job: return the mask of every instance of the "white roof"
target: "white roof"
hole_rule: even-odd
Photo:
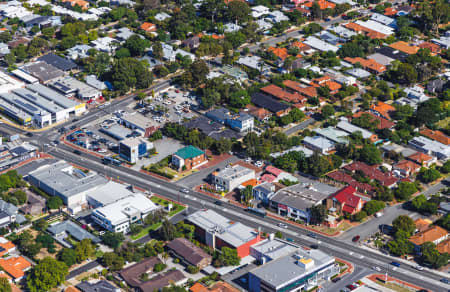
[[[240,30],[241,28],[242,27],[234,23],[228,23],[224,25],[224,31],[227,32],[235,32]]]
[[[362,135],[364,139],[369,139],[373,134],[365,129],[359,127],[352,124],[347,121],[341,120],[337,125],[337,127],[351,134],[351,133],[359,131]]]
[[[323,137],[319,136],[309,137],[310,136],[306,137],[305,137],[303,141],[306,143],[324,151],[325,151],[334,147],[335,143]]]
[[[155,19],[159,21],[162,21],[166,19],[170,18],[172,17],[168,14],[164,12],[161,12],[155,15]]]
[[[309,36],[303,43],[315,49],[322,51],[329,51],[336,52],[340,49],[336,46],[332,45],[313,36]]]
[[[373,13],[371,17],[371,19],[380,23],[384,25],[390,26],[391,25],[395,25],[396,20],[390,17],[388,17],[384,15],[377,13]]]
[[[387,26],[375,21],[371,20],[363,21],[357,20],[355,23],[362,26],[370,29],[383,34],[387,35],[391,35],[393,34],[395,30],[391,27]]]
[[[100,208],[95,209],[94,212],[98,216],[102,217],[110,221],[111,221],[112,225],[116,225],[124,222],[129,221],[129,214],[137,212],[141,214],[146,214],[154,210],[158,209],[158,206],[156,205],[142,193],[136,193]]]
[[[86,193],[86,196],[91,198],[100,203],[104,206],[107,205],[134,194],[133,192],[129,190],[127,186],[113,181],[109,181],[109,182],[99,187],[94,190],[91,190]]]
[[[24,83],[21,82],[16,79],[13,78],[5,73],[1,71],[0,72],[0,94],[2,93],[6,93],[12,90],[20,88],[24,86]]]

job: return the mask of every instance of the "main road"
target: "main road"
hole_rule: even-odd
[[[392,257],[361,248],[356,244],[339,241],[333,238],[317,234],[317,240],[307,236],[309,231],[290,224],[288,229],[283,229],[277,226],[278,220],[269,217],[261,218],[248,213],[240,207],[224,202],[220,206],[215,203],[216,199],[193,191],[186,195],[180,192],[181,187],[174,183],[168,182],[142,173],[118,166],[102,165],[100,158],[84,153],[80,156],[73,153],[71,148],[63,144],[57,147],[53,147],[47,152],[56,157],[120,180],[126,183],[161,195],[188,205],[187,213],[204,208],[210,208],[229,218],[269,233],[280,231],[299,244],[308,245],[319,243],[320,249],[327,253],[351,262],[356,265],[368,268],[379,267],[389,275],[414,284],[435,291],[442,291],[450,288],[450,286],[440,282],[441,276],[428,270],[422,271],[415,270],[412,265],[403,264],[398,269],[389,265],[394,260]]]

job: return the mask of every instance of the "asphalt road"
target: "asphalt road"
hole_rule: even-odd
[[[49,151],[56,157],[79,165],[93,170],[99,173],[107,173],[125,182],[159,194],[180,202],[184,203],[195,209],[211,208],[229,218],[255,228],[260,228],[265,232],[273,233],[271,232],[281,231],[288,237],[303,245],[311,245],[317,241],[305,235],[310,232],[301,228],[290,225],[288,230],[282,229],[277,226],[278,221],[267,217],[264,219],[247,213],[240,208],[224,202],[221,207],[214,204],[215,199],[192,191],[187,195],[179,193],[180,187],[172,183],[165,181],[137,172],[119,167],[111,166],[106,166],[101,163],[99,158],[84,154],[81,157],[72,153],[67,145],[62,145]],[[339,241],[333,238],[317,235],[320,245],[320,249],[334,256],[347,260],[358,266],[369,268],[374,266],[387,267],[395,258],[380,254],[361,248],[355,244]],[[404,264],[395,271],[390,270],[389,275],[434,291],[442,291],[443,287],[450,288],[450,285],[446,285],[440,282],[441,276],[429,271],[416,271],[411,265]]]
[[[72,279],[73,278],[96,267],[100,265],[100,263],[96,260],[88,263],[72,271],[67,275],[66,280]]]

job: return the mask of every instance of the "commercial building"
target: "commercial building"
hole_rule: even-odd
[[[56,91],[49,88],[41,84],[35,83],[37,84],[30,84],[25,87],[28,89],[36,93],[57,105],[65,109],[69,115],[74,115],[78,116],[82,114],[86,111],[86,103],[80,103],[74,100],[68,98],[60,94]]]
[[[266,204],[268,204],[269,200],[270,197],[274,195],[275,191],[275,185],[269,182],[265,182],[260,184],[253,188],[252,193],[252,194],[255,199],[260,201]]]
[[[41,83],[45,84],[51,81],[52,80],[62,76],[64,76],[65,73],[57,68],[43,61],[36,61],[38,62],[28,63],[20,67],[19,69],[24,72],[38,79]]]
[[[171,163],[178,171],[183,170],[188,170],[196,168],[204,164],[208,161],[206,153],[195,146],[190,145],[180,149],[172,155]]]
[[[127,185],[121,184],[113,181],[109,181],[105,184],[103,184],[94,189],[87,192],[86,195],[87,202],[88,202],[90,207],[97,208],[102,207],[134,194],[134,193]]]
[[[0,98],[0,109],[2,113],[13,119],[19,123],[19,124],[29,126],[32,122],[32,116],[29,114],[23,111],[21,108],[17,107],[6,100],[2,98]]]
[[[275,238],[274,234],[270,234],[268,238],[255,244],[250,247],[250,251],[251,255],[257,260],[257,262],[263,265],[271,261],[288,255],[294,252],[300,248],[300,246],[290,242],[277,238]]]
[[[207,266],[211,264],[212,260],[212,256],[207,253],[201,248],[196,245],[185,238],[177,238],[165,245],[174,254],[188,265],[194,266],[200,269],[200,270]]]
[[[207,209],[203,209],[189,215],[186,220],[195,226],[195,234],[198,239],[207,245],[215,249],[220,249],[223,247],[235,248],[239,257],[244,258],[250,254],[250,246],[262,240],[261,239],[259,233],[252,228],[246,226],[239,222],[232,221],[226,218],[212,210]]]
[[[339,272],[339,266],[335,264],[335,258],[330,256],[319,250],[314,249],[310,250],[297,249],[296,251],[290,254],[271,261],[261,266],[254,269],[249,272],[249,290],[255,292],[265,291],[269,292],[284,291],[307,291],[318,285],[318,280],[323,279],[328,280]]]
[[[134,194],[102,207],[96,209],[92,212],[91,217],[97,224],[106,229],[113,232],[117,232],[128,233],[130,229],[131,224],[135,223],[139,223],[148,215],[152,212],[160,208],[156,205],[143,194],[139,193]]]
[[[139,138],[130,137],[119,142],[119,153],[120,157],[121,157],[132,163],[136,163],[140,158],[148,154],[146,152],[154,146],[152,144],[150,148],[148,144],[147,146],[147,142]]]
[[[75,96],[82,100],[87,100],[99,98],[102,94],[101,91],[83,82],[82,82],[71,76],[66,76],[57,78],[50,82],[49,81],[49,86],[57,90],[63,94],[68,97],[71,96]]]
[[[310,207],[322,204],[323,201],[332,194],[336,193],[340,189],[317,181],[309,180],[304,182],[284,188],[276,192],[274,195],[269,198],[270,202],[270,207],[275,210],[280,215],[286,216],[290,218],[302,220],[309,223],[311,219]]]
[[[13,93],[7,93],[3,94],[0,94],[0,99],[2,99],[4,105],[8,108],[4,112],[12,115],[17,109],[26,113],[31,118],[30,122],[28,118],[24,121],[29,121],[25,123],[33,123],[39,127],[44,127],[52,124],[52,117],[50,113],[43,109],[39,108],[21,97]],[[8,105],[13,105],[10,110]],[[20,121],[20,117],[15,118]]]
[[[450,158],[450,146],[446,145],[443,144],[433,140],[431,140],[422,136],[418,136],[409,141],[408,144],[417,150],[429,155],[435,156],[438,160],[439,159],[444,161]]]
[[[16,89],[20,88],[24,86],[24,83],[8,75],[2,71],[0,71],[0,94],[5,93],[7,93],[15,89]]]
[[[132,112],[134,113],[125,114],[120,117],[120,123],[125,126],[134,130],[137,130],[141,132],[145,138],[149,137],[154,132],[159,129],[159,125],[155,123],[154,123],[149,119],[137,112]]]
[[[212,172],[212,181],[215,186],[217,190],[229,191],[233,190],[243,183],[247,181],[255,178],[255,171],[240,165],[234,165],[234,166],[226,168],[220,171]]]
[[[107,179],[92,171],[86,173],[81,170],[74,167],[64,161],[59,161],[55,163],[44,165],[29,173],[28,178],[29,182],[38,187],[50,195],[59,196],[69,208],[78,208],[87,203],[86,194],[102,185],[107,184]]]
[[[50,53],[36,59],[39,61],[42,61],[55,67],[63,71],[70,71],[78,67],[77,66],[74,62],[73,62],[64,58],[59,56],[52,53]]]

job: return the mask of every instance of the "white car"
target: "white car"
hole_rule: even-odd
[[[98,152],[101,153],[105,153],[108,151],[104,149],[99,149]]]
[[[377,271],[381,271],[381,268],[377,266],[375,266],[374,265],[373,270]]]
[[[419,265],[415,266],[414,268],[420,271],[423,271],[424,269],[425,268]]]
[[[277,226],[282,228],[287,229],[288,227],[286,224],[282,223],[278,223]]]

